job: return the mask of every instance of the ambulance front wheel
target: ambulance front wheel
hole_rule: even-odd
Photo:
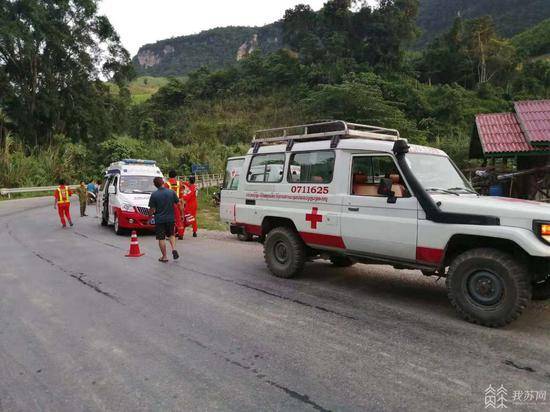
[[[122,236],[127,234],[129,232],[125,229],[120,227],[118,218],[115,214],[114,221],[114,230],[117,235]]]
[[[270,270],[275,276],[283,278],[292,278],[299,274],[303,269],[307,258],[306,247],[302,240],[296,231],[288,227],[276,227],[267,234],[264,244],[264,257],[267,265]]]

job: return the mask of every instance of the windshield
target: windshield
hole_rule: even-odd
[[[448,157],[425,154],[409,153],[406,156],[406,160],[410,168],[415,176],[426,190],[435,190],[455,192],[474,192],[469,183],[462,175]]]
[[[132,194],[141,193],[152,194],[156,189],[153,182],[154,176],[122,176],[120,180],[119,188],[122,193]]]

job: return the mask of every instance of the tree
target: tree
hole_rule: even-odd
[[[131,75],[128,52],[121,46],[119,37],[106,17],[97,14],[97,0],[0,0],[0,106],[11,118],[18,134],[28,143],[35,145],[51,142],[55,133],[65,133],[75,139],[86,140],[106,137],[113,125],[111,121],[116,111],[122,109],[102,80],[109,79],[119,85],[122,91],[122,103],[128,96],[123,93],[126,81]]]
[[[284,40],[294,50],[298,51],[303,61],[308,64],[317,63],[331,64],[341,58],[352,59],[359,63],[368,63],[372,66],[380,66],[386,69],[398,68],[401,63],[404,46],[416,37],[417,30],[415,21],[418,9],[418,0],[380,0],[378,8],[372,9],[365,1],[341,0],[328,0],[318,13],[314,11],[308,6],[300,5],[286,11],[283,23]]]
[[[506,85],[510,80],[518,63],[517,51],[509,40],[503,39],[498,36],[491,18],[486,17],[465,21],[459,17],[455,21],[450,31],[430,44],[419,66],[421,72],[424,79],[438,83],[458,83],[466,87],[472,88],[488,82],[499,85]]]

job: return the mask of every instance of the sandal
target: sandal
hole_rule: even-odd
[[[158,262],[166,263],[170,261],[167,259],[163,259],[162,257],[158,259],[160,261]]]
[[[179,259],[179,254],[177,250],[173,250],[172,253],[174,261],[175,260]]]

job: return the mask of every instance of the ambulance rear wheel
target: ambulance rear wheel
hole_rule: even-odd
[[[307,257],[305,245],[296,231],[288,227],[278,227],[268,232],[264,245],[264,257],[267,265],[270,270],[275,276],[283,278],[291,278],[296,276],[303,270]]]
[[[240,233],[237,235],[238,239],[239,240],[245,242],[249,242],[253,240],[253,235],[247,233],[245,234]]]

